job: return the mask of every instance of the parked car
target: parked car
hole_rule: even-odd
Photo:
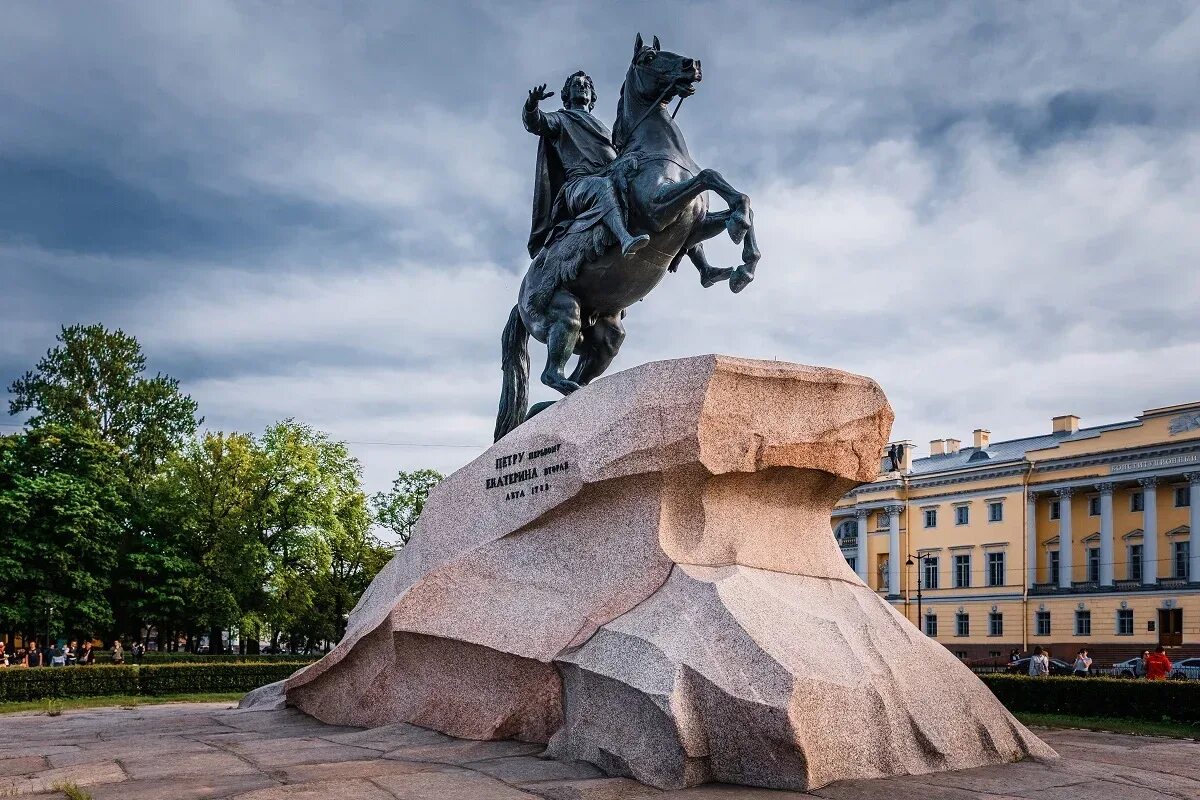
[[[1073,670],[1072,665],[1056,658],[1049,658],[1050,675],[1055,676],[1069,676],[1073,674]],[[1015,674],[1028,675],[1030,657],[1025,657],[1009,664],[1005,671],[1009,674]]]
[[[1185,658],[1175,663],[1169,676],[1171,679],[1188,680],[1200,680],[1200,658]]]
[[[1114,674],[1120,677],[1127,678],[1135,678],[1144,676],[1144,667],[1140,657],[1134,657],[1113,665]]]

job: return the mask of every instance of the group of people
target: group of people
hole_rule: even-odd
[[[76,640],[72,640],[64,646],[57,642],[43,647],[39,640],[34,639],[27,645],[10,654],[6,642],[0,638],[0,668],[13,667],[24,667],[28,668],[81,665],[91,665],[96,663],[96,655],[92,640],[86,640],[81,644]],[[115,640],[108,661],[113,664],[125,664],[124,648],[120,640]],[[145,652],[145,646],[139,640],[132,645],[131,653],[134,663],[138,663]]]
[[[1172,663],[1160,644],[1152,654],[1148,649],[1143,651],[1135,669],[1135,674],[1148,680],[1166,680],[1171,673]],[[1037,645],[1029,659],[1028,674],[1032,677],[1042,677],[1051,675],[1049,650]],[[1076,677],[1087,677],[1090,673],[1093,661],[1087,648],[1080,648],[1072,665],[1072,675]],[[1010,664],[1020,661],[1020,652],[1014,649],[1010,655]]]

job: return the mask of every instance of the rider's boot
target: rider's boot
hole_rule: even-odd
[[[617,238],[622,250],[622,254],[625,258],[640,250],[648,244],[651,238],[647,235],[633,236],[627,229],[619,211],[614,210],[605,215],[604,222]]]

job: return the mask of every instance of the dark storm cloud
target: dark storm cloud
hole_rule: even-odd
[[[629,313],[629,340],[616,366],[710,350],[836,365],[879,378],[899,411],[897,434],[920,440],[984,424],[1000,436],[1037,432],[1052,412],[1128,416],[1143,407],[1193,399],[1200,379],[1196,217],[1200,213],[1199,14],[1194,4],[776,3],[454,3],[248,4],[213,2],[7,4],[0,14],[0,372],[6,380],[33,364],[63,323],[101,321],[139,335],[155,368],[180,376],[213,426],[254,430],[281,416],[297,416],[361,445],[370,481],[381,486],[395,465],[453,467],[474,450],[408,448],[410,443],[486,443],[496,388],[496,341],[523,269],[534,142],[519,124],[526,89],[584,67],[598,83],[600,115],[610,123],[635,32],[660,35],[664,47],[703,59],[705,79],[678,117],[699,163],[718,168],[753,195],[765,257],[756,284],[736,298],[721,286],[704,292],[687,266]],[[709,256],[732,264],[738,249],[716,241]]]

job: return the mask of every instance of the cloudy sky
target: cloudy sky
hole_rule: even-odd
[[[723,285],[704,291],[687,265],[629,313],[627,342],[613,369],[707,351],[833,366],[876,377],[897,409],[896,438],[969,437],[981,425],[1001,439],[1046,432],[1052,414],[1077,413],[1089,424],[1126,419],[1149,407],[1200,399],[1200,8],[1197,3],[567,3],[17,2],[0,4],[0,372],[6,383],[37,360],[62,324],[99,321],[137,335],[156,369],[179,377],[213,428],[254,431],[290,415],[351,442],[372,489],[385,487],[397,468],[456,468],[488,446],[499,385],[498,339],[524,269],[535,142],[520,126],[519,110],[528,88],[584,67],[597,79],[599,115],[610,123],[635,32],[659,35],[665,48],[704,60],[704,80],[678,116],[695,157],[753,196],[763,257],[755,284],[735,297]],[[708,248],[713,261],[733,265],[739,251],[726,241]]]

